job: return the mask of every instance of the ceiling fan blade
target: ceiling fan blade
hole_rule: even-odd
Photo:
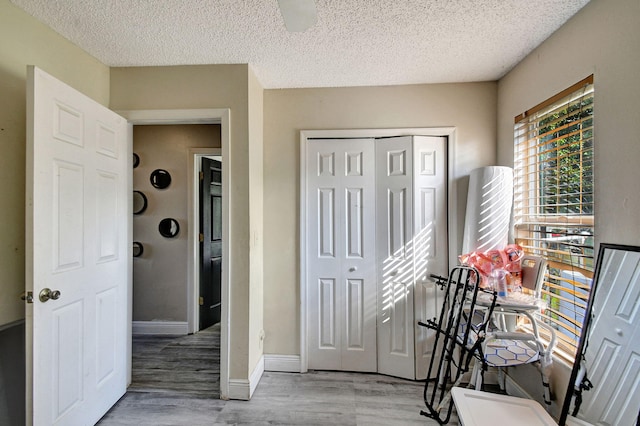
[[[290,32],[302,32],[313,26],[317,21],[317,13],[316,11],[315,0],[278,0],[279,7],[285,24],[286,29]]]

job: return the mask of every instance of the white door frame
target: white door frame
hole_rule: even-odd
[[[229,393],[229,332],[230,326],[229,315],[230,297],[229,284],[231,279],[229,264],[230,242],[229,234],[232,217],[230,213],[230,171],[231,163],[225,160],[229,159],[230,139],[230,109],[226,108],[216,109],[154,110],[139,110],[115,111],[127,119],[131,125],[211,124],[220,124],[221,130],[221,149],[217,149],[217,155],[221,153],[223,160],[222,204],[223,212],[223,225],[222,229],[223,245],[221,296],[222,300],[221,319],[220,365],[220,399],[228,399]],[[197,331],[198,319],[198,312],[196,306],[199,271],[198,262],[198,232],[195,226],[189,226],[188,278],[187,302],[188,310],[188,329],[189,333]],[[193,193],[198,190],[198,186],[190,178],[189,183],[189,197],[188,216],[194,225],[199,221],[196,204],[199,197]],[[189,176],[193,176],[198,173],[192,170],[195,153],[190,152],[189,169]],[[130,297],[129,316],[129,324],[131,324],[131,318],[132,306]],[[131,370],[131,355],[127,361],[129,374]],[[128,292],[132,293],[132,283]],[[129,354],[131,342],[129,341]]]
[[[384,129],[356,129],[334,130],[304,130],[300,132],[300,244],[299,248],[300,264],[300,372],[304,373],[308,371],[307,331],[307,284],[306,280],[307,270],[306,252],[308,225],[306,221],[307,214],[306,203],[307,193],[306,189],[307,183],[306,177],[307,173],[306,161],[307,151],[307,140],[318,138],[322,139],[341,138],[375,138],[418,135],[431,136],[442,136],[447,137],[448,173],[448,220],[450,224],[456,224],[457,198],[455,191],[455,182],[454,157],[456,131],[456,127],[435,127],[431,128],[406,128]],[[457,230],[456,226],[449,226],[448,244],[449,250],[449,265],[456,264],[457,252],[456,254]]]

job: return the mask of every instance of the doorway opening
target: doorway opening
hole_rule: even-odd
[[[220,138],[219,148],[189,148],[187,153],[179,158],[184,162],[187,157],[187,166],[181,177],[176,174],[175,178],[186,181],[186,188],[181,195],[186,199],[187,211],[180,217],[175,218],[180,225],[180,219],[188,223],[181,229],[182,237],[186,242],[186,276],[182,278],[182,283],[186,282],[186,289],[180,299],[187,302],[182,305],[186,312],[186,319],[183,311],[177,321],[146,321],[152,327],[162,323],[169,323],[160,326],[169,330],[173,327],[174,334],[190,335],[199,331],[199,277],[200,273],[199,224],[199,187],[200,159],[205,156],[216,156],[225,157],[230,145],[230,122],[228,109],[211,109],[207,110],[165,110],[119,111],[133,126],[162,125],[198,125],[215,124],[219,126]],[[221,230],[222,242],[221,246],[222,257],[220,269],[220,311],[219,332],[220,398],[227,399],[229,391],[228,349],[229,311],[229,259],[228,255],[230,243],[229,238],[229,168],[226,164],[221,166],[222,182],[220,186],[222,196],[221,201],[222,219]],[[129,308],[129,319],[134,333],[141,331],[140,325],[133,321],[133,302]],[[128,348],[129,354],[129,383],[131,383],[131,364],[132,345],[130,339]],[[130,285],[130,294],[129,301],[133,300],[134,286]],[[149,211],[163,207],[159,205],[153,206],[149,201]],[[144,163],[144,157],[138,154],[140,165]],[[174,238],[166,243],[173,243],[178,241]]]
[[[220,124],[175,124],[133,126],[133,149],[134,153],[133,186],[135,193],[141,196],[146,206],[134,210],[133,223],[133,241],[139,249],[133,262],[133,354],[131,390],[172,391],[188,390],[219,398],[220,337],[222,246],[222,162],[206,158],[210,154],[221,154]],[[189,260],[188,255],[189,240],[192,228],[199,231],[199,244],[196,256],[199,260],[199,268],[195,270],[193,282],[188,281]],[[164,366],[174,366],[172,370],[178,369],[184,359],[193,360],[192,364],[185,365],[181,374],[173,378]],[[197,338],[182,340],[177,344],[166,336],[184,335],[198,333]],[[200,375],[186,382],[185,377],[196,364]],[[195,324],[189,324],[188,312],[195,312],[199,319]],[[186,160],[190,156],[198,165],[191,171]],[[193,180],[197,179],[192,198],[187,196]],[[216,167],[202,167],[206,162],[214,162]],[[153,375],[152,371],[163,371],[161,375]],[[188,217],[191,210],[200,214]],[[202,262],[203,255],[208,257],[208,262]],[[215,242],[209,241],[215,233]],[[181,351],[190,353],[186,358]]]

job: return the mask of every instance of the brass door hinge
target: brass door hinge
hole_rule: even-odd
[[[201,170],[201,172],[199,172],[199,179],[202,181],[204,178],[204,174]]]
[[[203,297],[199,297],[199,305],[202,305],[200,306],[204,305],[204,299]]]
[[[204,235],[205,234],[201,233],[199,235],[199,242],[202,242],[200,243],[204,242]]]

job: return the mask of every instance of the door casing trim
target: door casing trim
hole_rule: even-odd
[[[448,257],[450,265],[456,264],[457,252],[457,227],[451,225],[456,224],[457,198],[455,180],[455,163],[456,127],[434,127],[430,128],[404,128],[382,129],[355,129],[333,130],[300,130],[300,214],[299,218],[300,234],[299,254],[300,258],[300,372],[305,374],[308,370],[308,345],[307,336],[308,332],[307,309],[307,285],[306,281],[307,269],[306,251],[308,226],[306,222],[307,212],[306,202],[307,196],[307,169],[306,165],[307,143],[309,139],[342,139],[365,138],[379,138],[399,136],[434,136],[447,137],[447,159],[448,221]]]

